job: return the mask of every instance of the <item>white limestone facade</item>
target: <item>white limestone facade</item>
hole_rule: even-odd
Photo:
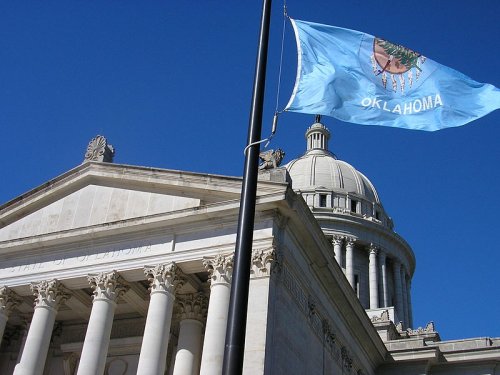
[[[0,207],[0,374],[58,375],[199,374],[221,374],[241,185],[241,178],[113,164],[108,159],[88,161]],[[260,172],[253,243],[243,374],[333,374],[353,375],[428,374],[499,375],[500,339],[489,338],[442,342],[433,326],[412,330],[411,281],[415,266],[414,254],[407,243],[393,231],[393,225],[368,179],[328,152],[328,131],[319,123],[307,130],[308,149],[305,155],[283,167]],[[316,166],[309,175],[304,174],[307,164]]]

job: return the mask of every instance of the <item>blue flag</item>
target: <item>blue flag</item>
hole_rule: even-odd
[[[291,19],[297,40],[298,52],[298,67],[296,83],[291,98],[285,109],[289,111],[330,116],[343,121],[367,125],[379,125],[411,129],[433,131],[445,128],[460,126],[483,116],[500,107],[500,90],[492,85],[479,83],[460,73],[427,58],[416,52],[404,47],[364,33],[347,29]]]

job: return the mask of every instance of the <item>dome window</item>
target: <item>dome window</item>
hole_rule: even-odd
[[[350,201],[350,211],[354,213],[357,213],[358,203],[356,200],[352,199]]]
[[[325,194],[319,194],[319,207],[327,207],[327,195]]]

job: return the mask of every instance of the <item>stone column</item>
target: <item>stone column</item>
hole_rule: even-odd
[[[226,329],[228,314],[232,269],[233,255],[218,255],[214,257],[205,257],[203,263],[210,273],[211,290],[207,318],[201,363],[200,375],[219,375],[222,371]]]
[[[355,286],[354,267],[354,247],[355,239],[353,238],[347,238],[346,247],[346,275],[347,279],[352,287],[354,288]]]
[[[403,295],[402,291],[401,270],[401,263],[396,260],[393,263],[394,286],[395,292],[395,301],[397,316],[400,321],[404,321],[404,316]]]
[[[47,355],[58,308],[69,296],[65,287],[57,280],[54,279],[49,281],[43,281],[39,283],[31,283],[31,289],[35,296],[35,305],[32,319],[20,361],[16,366],[14,372],[15,375],[43,375]]]
[[[388,307],[389,303],[388,286],[386,257],[386,253],[384,251],[380,250],[379,251],[379,260],[380,276],[381,280],[382,302],[382,307]]]
[[[408,309],[408,320],[409,318],[408,325],[409,327],[413,327],[413,321],[411,297],[411,279],[412,278],[408,277],[407,282],[407,289]]]
[[[8,318],[13,308],[19,304],[21,300],[17,295],[6,286],[2,286],[0,289],[0,342],[1,342],[5,329]]]
[[[201,356],[201,350],[203,330],[203,321],[207,312],[207,297],[201,292],[199,293],[178,296],[177,303],[178,301],[180,323],[179,334],[173,375],[188,375],[197,374],[199,370],[199,363]]]
[[[117,299],[125,293],[129,288],[128,283],[115,271],[107,273],[92,274],[88,276],[88,280],[94,292],[93,299],[93,304],[84,342],[77,375],[102,375],[104,372],[107,356],[112,326]]]
[[[334,247],[335,258],[341,269],[342,269],[343,256],[342,249],[343,236],[334,235],[332,241],[332,243]]]
[[[176,289],[184,283],[181,273],[174,262],[155,266],[145,266],[144,271],[150,283],[151,295],[141,349],[139,360],[137,373],[143,375],[163,375],[165,371],[168,346]]]
[[[377,260],[377,256],[378,248],[373,244],[371,244],[369,250],[369,281],[370,303],[370,309],[375,309],[379,307],[378,286],[378,273]]]
[[[409,316],[408,307],[407,288],[406,273],[405,268],[403,265],[401,268],[401,275],[402,289],[403,301],[404,321],[404,325],[405,327],[409,327]]]

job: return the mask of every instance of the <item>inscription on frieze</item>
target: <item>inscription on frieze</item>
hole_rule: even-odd
[[[31,262],[29,259],[22,263],[17,260],[13,260],[10,265],[9,262],[4,262],[3,268],[0,268],[0,278],[11,277],[15,277],[20,275],[82,267],[83,265],[88,266],[102,264],[103,262],[110,263],[136,259],[159,254],[163,254],[172,250],[172,240],[167,242],[157,243],[146,242],[148,243],[119,244],[103,247],[83,247],[73,251],[60,254],[48,255],[44,257],[37,257],[37,262]]]

